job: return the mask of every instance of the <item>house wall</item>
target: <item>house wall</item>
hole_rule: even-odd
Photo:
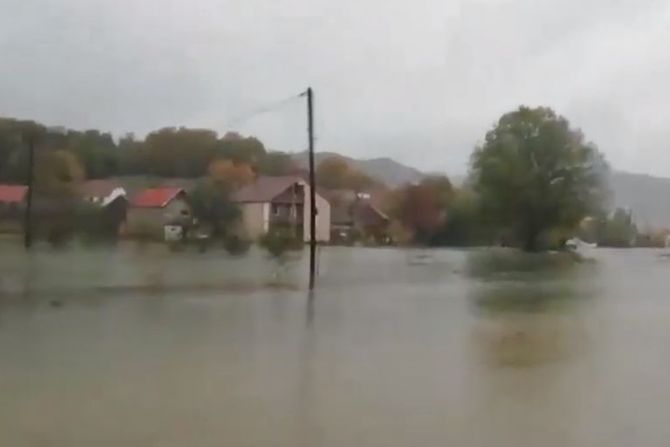
[[[167,206],[163,208],[163,217],[166,223],[172,220],[182,217],[191,218],[191,209],[187,202],[182,198],[177,198],[169,202]]]
[[[242,214],[242,224],[247,237],[253,240],[257,239],[268,232],[272,220],[283,222],[290,221],[289,207],[287,208],[285,204],[280,207],[280,216],[275,216],[271,215],[271,203],[244,203],[239,204]],[[316,204],[318,212],[316,219],[316,235],[317,241],[324,242],[330,242],[330,203],[318,194],[316,196]],[[310,215],[309,198],[309,186],[305,185],[305,192],[304,205],[298,205],[299,209],[302,208],[302,214],[299,218],[297,224],[303,226],[303,241],[308,242],[310,239],[310,232],[309,219]]]
[[[316,206],[317,210],[316,221],[316,239],[320,242],[329,242],[330,240],[331,211],[329,202],[317,193],[316,196]],[[310,223],[309,186],[305,185],[305,204],[303,212],[304,232],[304,241],[309,241],[311,228]]]
[[[23,203],[14,203],[0,202],[0,233],[23,233],[23,221],[25,209]]]
[[[130,236],[139,236],[160,239],[164,239],[164,225],[182,216],[182,212],[187,212],[186,216],[191,216],[190,208],[184,199],[178,198],[168,203],[164,208],[152,208],[130,207],[127,212],[126,233]]]
[[[138,237],[145,237],[162,238],[163,230],[163,208],[142,208],[130,207],[127,214],[126,231],[127,235]]]
[[[257,239],[267,232],[269,227],[269,203],[245,203],[240,205],[242,216],[242,222],[245,236],[252,240]]]

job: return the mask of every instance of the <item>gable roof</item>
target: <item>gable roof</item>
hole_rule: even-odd
[[[184,193],[183,188],[167,187],[162,188],[152,188],[146,189],[140,192],[135,196],[133,198],[130,206],[142,208],[163,208],[180,194]]]
[[[9,203],[17,203],[22,202],[26,195],[28,189],[27,186],[21,185],[0,185],[0,202]]]
[[[279,176],[275,177],[265,176],[259,176],[255,182],[236,191],[231,197],[233,202],[243,203],[262,202],[269,202],[287,189],[292,185],[296,183],[305,184],[304,180],[296,176]]]
[[[369,201],[360,201],[357,205],[354,211],[356,220],[362,225],[369,226],[381,225],[389,222],[389,217]]]

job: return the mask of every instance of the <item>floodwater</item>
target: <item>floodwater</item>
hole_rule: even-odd
[[[321,253],[318,291],[310,298],[303,289],[302,267],[282,273],[297,287],[186,288],[189,274],[212,285],[226,276],[257,277],[273,271],[262,257],[234,261],[186,253],[163,256],[152,265],[150,255],[137,262],[149,270],[148,277],[165,285],[150,293],[142,287],[123,288],[124,270],[131,276],[132,262],[118,254],[74,254],[44,253],[33,259],[16,256],[20,269],[33,269],[24,277],[1,252],[0,294],[0,446],[271,446],[275,447],[366,446],[557,446],[667,446],[670,442],[670,296],[668,289],[670,263],[651,250],[596,250],[596,261],[572,265],[562,257],[502,255],[488,251],[433,250],[424,252],[383,249],[326,248]],[[86,287],[97,284],[116,285],[103,289]]]

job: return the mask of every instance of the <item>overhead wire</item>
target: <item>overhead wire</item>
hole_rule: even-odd
[[[225,123],[227,127],[238,127],[243,124],[260,115],[268,113],[279,109],[285,106],[291,102],[305,95],[303,91],[302,93],[292,95],[286,98],[268,103],[247,113],[232,118]]]

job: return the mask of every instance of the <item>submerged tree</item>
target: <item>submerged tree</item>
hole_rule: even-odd
[[[226,238],[230,236],[230,231],[239,218],[241,213],[239,207],[231,201],[231,194],[237,189],[253,180],[253,173],[248,165],[235,165],[231,162],[226,160],[214,160],[208,168],[208,176],[197,185],[190,198],[193,213],[201,223],[209,227],[212,238]]]
[[[261,247],[265,249],[273,260],[277,262],[277,268],[274,273],[275,279],[279,277],[282,269],[286,264],[290,251],[295,251],[303,248],[303,243],[296,237],[294,232],[287,228],[276,227],[269,230],[265,235],[260,238],[258,242]]]
[[[517,110],[503,115],[494,128],[487,133],[484,143],[475,149],[471,159],[471,181],[480,198],[483,209],[489,218],[514,234],[516,243],[526,250],[533,251],[540,248],[540,237],[550,230],[562,229],[571,231],[584,217],[598,212],[606,201],[607,191],[604,183],[608,169],[606,162],[594,145],[585,142],[581,132],[570,128],[569,122],[565,118],[558,116],[549,108],[535,108],[521,107]]]

